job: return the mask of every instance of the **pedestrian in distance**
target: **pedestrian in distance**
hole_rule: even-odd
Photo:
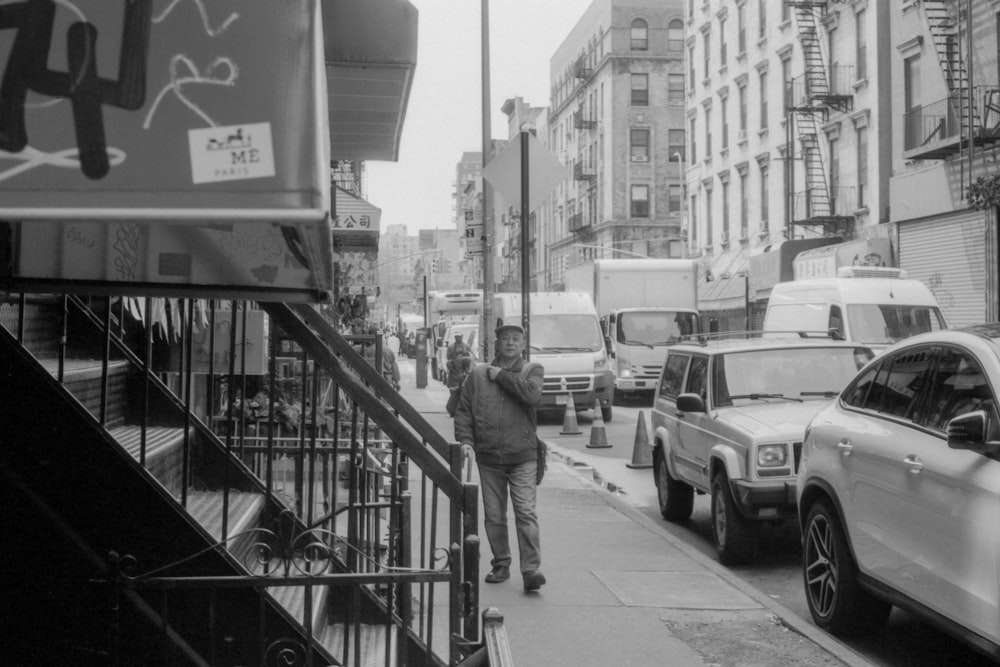
[[[536,591],[547,581],[541,571],[540,535],[536,509],[536,489],[544,472],[543,457],[537,434],[536,407],[541,399],[545,369],[540,364],[527,362],[522,357],[526,342],[523,328],[516,325],[503,325],[496,329],[497,355],[490,364],[478,364],[472,368],[462,388],[455,417],[455,436],[466,456],[476,455],[483,501],[485,528],[492,553],[491,570],[485,577],[486,583],[499,583],[509,579],[512,560],[507,519],[508,495],[513,505],[519,552],[519,564],[525,591]]]

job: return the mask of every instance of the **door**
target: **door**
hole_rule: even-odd
[[[707,411],[698,413],[686,413],[678,419],[678,432],[677,463],[678,473],[685,479],[703,489],[708,488],[708,461],[709,451],[714,441],[707,427],[707,422],[711,419]],[[708,394],[708,376],[709,358],[705,355],[692,355],[684,387],[684,393],[697,394],[703,398],[707,410],[710,405]]]

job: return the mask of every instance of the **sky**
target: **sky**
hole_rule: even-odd
[[[481,0],[409,0],[418,10],[418,57],[404,121],[398,162],[366,161],[368,201],[382,210],[381,229],[394,224],[407,224],[409,235],[416,235],[420,229],[453,229],[452,196],[457,164],[464,152],[482,150],[481,42]],[[593,0],[489,0],[490,46],[490,110],[493,139],[507,139],[507,117],[499,110],[507,98],[520,97],[533,107],[549,105],[549,61]]]

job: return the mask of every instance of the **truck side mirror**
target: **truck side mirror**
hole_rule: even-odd
[[[614,358],[615,354],[614,349],[612,345],[612,341],[610,336],[604,336],[604,342],[606,350],[608,353],[609,357]]]

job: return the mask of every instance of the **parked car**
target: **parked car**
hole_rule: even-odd
[[[815,416],[805,438],[798,480],[799,513],[803,536],[803,572],[806,598],[815,624],[834,634],[849,635],[880,630],[894,605],[907,610],[1000,660],[1000,416],[996,407],[1000,385],[1000,322],[982,326],[920,334],[889,348],[850,382],[839,399]]]
[[[670,346],[662,368],[652,411],[654,475],[661,515],[669,521],[685,521],[692,515],[694,493],[711,494],[712,529],[718,555],[723,564],[749,563],[757,556],[760,524],[795,518],[795,479],[799,451],[807,424],[817,411],[829,404],[857,371],[875,355],[870,348],[824,337],[803,337],[733,338],[731,332]],[[761,335],[749,332],[740,336]]]

